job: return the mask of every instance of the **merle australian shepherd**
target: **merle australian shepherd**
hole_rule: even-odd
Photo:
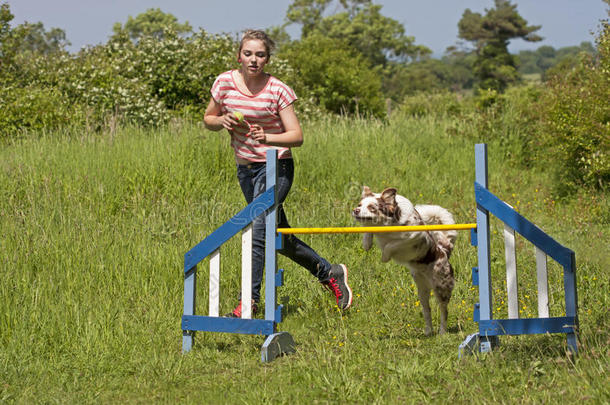
[[[431,231],[376,233],[364,233],[363,238],[363,249],[370,250],[374,236],[381,251],[381,261],[385,263],[392,259],[410,270],[416,284],[425,322],[425,334],[429,336],[432,332],[432,326],[429,301],[431,289],[440,305],[440,323],[439,334],[446,332],[447,323],[448,305],[454,285],[454,273],[449,260],[457,235],[455,230],[449,231]],[[441,224],[454,224],[455,222],[450,212],[437,205],[414,205],[406,198],[397,194],[396,188],[388,188],[379,193],[374,193],[364,185],[361,201],[352,213],[353,218],[365,226],[387,226]]]

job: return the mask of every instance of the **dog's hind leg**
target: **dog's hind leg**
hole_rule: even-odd
[[[418,289],[418,295],[420,302],[424,319],[425,325],[425,330],[424,332],[426,336],[430,336],[432,333],[432,325],[430,305],[429,301],[430,297],[430,289],[427,284],[424,280],[418,280],[416,277],[415,279]]]
[[[446,333],[448,313],[448,306],[454,286],[453,269],[449,261],[445,259],[443,260],[439,260],[435,263],[434,272],[434,294],[440,308],[440,321],[439,334],[443,334]]]
[[[440,321],[439,334],[441,335],[445,333],[446,331],[447,326],[448,310],[448,301],[440,300],[442,299],[437,299],[440,309]],[[438,297],[436,290],[434,295]]]

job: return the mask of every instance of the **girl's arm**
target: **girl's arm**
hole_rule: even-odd
[[[303,136],[300,124],[294,110],[293,105],[290,105],[279,112],[280,118],[285,129],[285,132],[280,134],[265,134],[262,128],[260,125],[252,124],[250,133],[253,139],[261,143],[273,146],[294,147],[302,146],[303,140]]]
[[[212,97],[209,103],[204,114],[204,124],[207,129],[214,131],[218,131],[224,128],[228,130],[232,130],[234,125],[238,125],[238,119],[231,113],[223,115],[221,111],[221,107]]]

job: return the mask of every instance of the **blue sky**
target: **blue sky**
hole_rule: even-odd
[[[115,22],[124,23],[129,15],[134,16],[151,8],[158,8],[177,17],[180,22],[188,21],[195,29],[202,28],[211,33],[236,33],[246,28],[264,28],[282,23],[290,0],[176,0],[170,1],[146,0],[0,0],[9,4],[11,11],[15,16],[13,23],[42,21],[46,29],[57,27],[63,29],[72,45],[69,49],[73,52],[86,45],[93,45],[106,42]],[[513,41],[509,48],[513,52],[523,49],[535,49],[542,45],[550,45],[556,48],[580,44],[583,40],[593,42],[599,27],[599,20],[607,17],[607,5],[601,0],[513,0],[513,4],[517,4],[519,13],[532,25],[542,25],[539,34],[545,38],[542,42],[530,43],[520,40]],[[465,8],[483,13],[485,9],[493,6],[493,0],[377,0],[373,2],[382,5],[382,13],[399,21],[406,27],[407,34],[415,37],[416,43],[429,46],[437,57],[442,55],[445,49],[457,42],[457,24]],[[298,35],[299,28],[295,26],[288,29],[293,37]]]

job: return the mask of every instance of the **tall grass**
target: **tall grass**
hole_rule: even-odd
[[[303,269],[280,256],[280,266],[286,270],[286,284],[278,292],[286,310],[280,329],[291,332],[297,343],[297,353],[266,365],[260,363],[261,337],[198,333],[191,353],[181,355],[182,263],[184,253],[245,205],[237,183],[228,136],[185,125],[150,131],[128,128],[106,135],[57,134],[25,138],[1,145],[0,156],[0,401],[11,403],[132,403],[155,402],[211,403],[327,403],[343,400],[349,403],[493,402],[608,401],[608,373],[608,231],[608,197],[601,194],[583,194],[572,200],[555,200],[544,168],[522,170],[499,141],[490,143],[490,189],[577,254],[582,351],[576,359],[566,356],[564,336],[503,337],[501,347],[494,354],[457,361],[457,348],[466,335],[477,330],[471,315],[478,292],[470,284],[470,268],[476,265],[476,250],[470,246],[468,233],[461,233],[452,260],[458,278],[450,306],[449,334],[424,338],[421,313],[414,283],[405,268],[393,263],[381,264],[379,250],[362,251],[358,235],[304,236],[304,240],[330,261],[347,263],[355,296],[353,308],[342,316],[328,293]],[[395,118],[386,123],[362,120],[331,119],[305,124],[306,144],[294,151],[297,167],[295,182],[285,206],[292,226],[351,226],[350,212],[364,183],[376,191],[392,185],[415,203],[437,203],[451,210],[459,223],[474,221],[474,155],[472,142],[458,132],[472,130],[449,117]],[[230,311],[239,289],[240,242],[232,239],[222,251],[221,311]],[[518,241],[522,316],[535,317],[535,277],[532,247]],[[495,316],[504,317],[503,259],[500,223],[492,222]],[[562,316],[562,278],[559,266],[550,266],[551,316]],[[201,265],[198,314],[206,313],[207,266]]]

